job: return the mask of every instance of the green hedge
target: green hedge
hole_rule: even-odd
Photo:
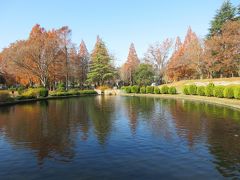
[[[169,87],[167,85],[163,85],[160,90],[161,94],[168,94]]]
[[[159,87],[155,86],[154,89],[154,94],[160,94],[160,90]]]
[[[140,89],[140,93],[143,94],[147,93],[146,92],[146,87],[141,87]]]
[[[177,94],[177,89],[175,87],[171,86],[170,88],[169,86],[168,93],[171,94]]]
[[[183,91],[183,94],[187,95],[191,94],[189,93],[189,89],[187,85],[183,86],[182,93]]]
[[[154,87],[152,86],[147,86],[146,89],[146,93],[149,94],[153,94],[154,92]]]
[[[126,86],[125,89],[126,94],[127,93],[131,93],[131,86]]]
[[[234,87],[233,87],[229,86],[231,87],[226,87],[224,90],[223,94],[225,98],[234,98]]]
[[[188,91],[190,95],[196,95],[197,93],[197,86],[193,84],[194,85],[189,85],[188,87]]]
[[[236,99],[240,99],[240,86],[238,86],[234,88],[234,98]]]
[[[197,95],[201,96],[205,96],[205,86],[198,86],[197,89]]]
[[[205,95],[209,97],[212,96],[213,96],[213,92],[215,85],[212,83],[210,83],[206,86],[205,91]]]
[[[223,98],[224,96],[224,91],[225,87],[223,86],[215,86],[213,90],[213,95],[214,97]]]
[[[139,88],[140,90],[139,86],[135,85],[133,86],[131,86],[131,93],[139,93]]]
[[[44,88],[40,88],[39,91],[39,96],[42,97],[47,97],[49,93],[48,89]]]

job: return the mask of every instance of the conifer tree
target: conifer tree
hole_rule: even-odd
[[[87,82],[92,83],[99,86],[99,85],[103,85],[110,82],[114,77],[115,73],[115,71],[112,62],[113,59],[110,56],[106,47],[105,43],[98,37],[93,51],[91,55],[91,62],[89,66],[90,67],[89,72],[87,76]]]

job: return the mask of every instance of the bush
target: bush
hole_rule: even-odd
[[[110,88],[106,85],[101,85],[103,86],[99,86],[95,89],[101,90],[102,92],[108,89],[112,89]]]
[[[143,94],[147,93],[146,92],[146,87],[141,87],[140,89],[140,93]]]
[[[160,90],[158,86],[155,86],[154,89],[154,94],[160,94]]]
[[[240,99],[240,86],[236,87],[234,89],[234,98],[236,99]]]
[[[198,86],[197,89],[197,95],[201,96],[205,96],[205,86]]]
[[[234,98],[234,88],[232,87],[226,87],[224,90],[223,94],[225,98]]]
[[[131,86],[126,86],[125,89],[126,94],[127,93],[131,93]]]
[[[191,94],[189,92],[189,89],[187,85],[185,85],[182,90],[183,94],[187,95]]]
[[[167,85],[163,85],[160,90],[161,94],[168,94],[169,87]]]
[[[48,89],[44,88],[39,88],[39,96],[42,97],[47,97],[49,93]]]
[[[18,87],[17,91],[20,96],[22,93],[23,93],[25,88],[23,86],[19,86],[21,87]]]
[[[30,99],[37,98],[39,95],[39,89],[30,88],[28,89],[24,92],[22,94],[22,98],[25,99]]]
[[[196,95],[197,93],[197,86],[193,84],[188,86],[188,91],[190,95]]]
[[[213,90],[213,95],[214,97],[223,98],[224,96],[224,91],[225,87],[223,86],[215,86]]]
[[[139,86],[135,85],[131,87],[131,93],[139,93]]]
[[[172,86],[173,87],[169,87],[168,92],[170,94],[177,94],[177,90],[176,87]]]
[[[81,94],[97,94],[97,92],[93,90],[82,90],[78,92]]]
[[[213,92],[215,85],[212,83],[210,83],[206,86],[205,91],[205,95],[209,97],[212,96],[213,96]]]
[[[153,94],[154,92],[154,87],[152,86],[147,86],[146,89],[146,93],[149,94]]]
[[[57,91],[58,91],[62,92],[66,90],[65,85],[64,83],[59,83],[57,86]]]

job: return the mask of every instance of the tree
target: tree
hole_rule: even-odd
[[[124,82],[126,82],[126,83],[131,85],[134,84],[134,79],[133,75],[137,67],[140,63],[140,59],[139,61],[135,48],[135,47],[133,43],[131,43],[130,47],[129,52],[126,63],[125,62],[121,69],[121,76]]]
[[[221,30],[224,23],[230,20],[234,20],[236,17],[236,9],[231,3],[229,0],[225,0],[219,10],[217,10],[217,12],[214,18],[211,22],[211,27],[209,29],[209,33],[207,37],[209,38],[215,35],[217,35],[221,34],[222,30]]]
[[[142,86],[146,86],[151,84],[154,80],[154,70],[152,66],[148,64],[140,64],[136,69],[134,73],[134,80],[138,85]]]
[[[145,56],[145,62],[150,64],[154,67],[155,73],[157,76],[160,84],[161,83],[162,83],[164,75],[165,75],[166,65],[172,45],[173,41],[172,40],[167,38],[166,40],[165,40],[161,43],[156,43],[152,45],[150,45]]]
[[[104,42],[98,37],[93,51],[91,55],[91,61],[89,71],[87,77],[87,81],[96,85],[103,85],[110,82],[114,77],[115,75],[115,70],[112,63],[113,59],[110,56]]]
[[[77,65],[78,69],[78,72],[79,84],[82,86],[84,82],[85,82],[87,78],[87,74],[89,69],[89,63],[90,59],[89,54],[84,41],[81,41],[80,47],[78,55],[79,64]]]

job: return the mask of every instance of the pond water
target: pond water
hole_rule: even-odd
[[[5,107],[0,107],[0,179],[130,179],[205,179],[240,179],[240,111],[203,103],[195,103],[190,101],[142,97],[96,96],[44,101]]]

